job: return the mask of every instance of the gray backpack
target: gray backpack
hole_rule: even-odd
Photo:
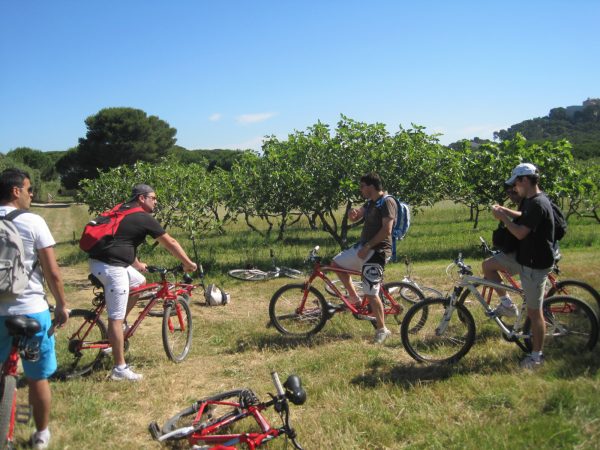
[[[0,301],[5,300],[13,300],[19,296],[25,289],[29,280],[29,275],[25,267],[25,253],[22,240],[17,228],[12,222],[13,219],[27,211],[23,210],[14,210],[5,216],[0,218]]]

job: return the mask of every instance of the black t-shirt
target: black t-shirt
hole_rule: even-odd
[[[148,234],[155,239],[165,234],[166,232],[155,218],[146,212],[137,212],[124,217],[118,228],[111,246],[96,253],[90,251],[90,257],[109,264],[122,267],[126,267],[132,264],[136,258],[137,248],[145,239]]]
[[[544,194],[540,193],[533,197],[524,199],[519,208],[522,212],[521,216],[518,220],[518,224],[528,227],[531,231],[524,239],[520,240],[517,252],[517,261],[524,266],[539,269],[543,269],[552,267],[554,260],[553,244],[554,228],[554,224],[552,207],[549,200]]]

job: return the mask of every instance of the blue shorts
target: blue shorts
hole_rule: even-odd
[[[39,321],[42,329],[31,339],[38,342],[40,347],[40,359],[34,362],[28,361],[21,359],[24,372],[27,378],[34,380],[40,380],[49,378],[56,370],[57,366],[55,351],[55,340],[54,335],[48,337],[48,330],[51,326],[51,316],[49,310],[38,313],[30,314],[25,314],[25,316]],[[0,361],[4,362],[8,357],[10,353],[12,345],[12,340],[9,336],[5,324],[6,316],[0,316]]]

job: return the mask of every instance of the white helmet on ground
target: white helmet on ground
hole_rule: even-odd
[[[214,284],[210,284],[206,287],[205,294],[205,300],[207,304],[211,306],[224,305],[228,304],[230,300],[230,295],[219,288]]]

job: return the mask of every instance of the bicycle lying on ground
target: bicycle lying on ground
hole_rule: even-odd
[[[276,438],[283,436],[290,439],[296,449],[303,450],[296,440],[296,431],[290,426],[288,400],[296,405],[302,405],[306,400],[306,393],[302,387],[300,378],[292,374],[282,386],[277,373],[272,371],[271,375],[276,391],[275,395],[270,394],[271,400],[261,402],[251,389],[237,389],[221,393],[195,401],[192,405],[168,419],[162,428],[155,422],[150,423],[149,430],[155,440],[166,443],[187,439],[188,443],[198,449],[235,449],[235,445],[245,445],[250,449],[257,448]],[[260,430],[249,432],[241,432],[233,431],[240,421],[250,417],[255,420]],[[283,424],[279,427],[272,427],[263,412],[271,407],[280,415]]]
[[[183,361],[188,355],[192,341],[192,318],[190,309],[185,296],[189,297],[196,286],[192,284],[192,279],[188,274],[184,274],[182,283],[167,281],[167,275],[183,273],[182,265],[169,269],[151,266],[146,267],[149,273],[160,273],[161,279],[158,283],[150,283],[131,289],[130,296],[138,295],[145,299],[145,293],[152,293],[147,304],[134,322],[125,332],[124,337],[126,350],[128,348],[129,340],[135,333],[140,324],[158,302],[162,302],[163,309],[162,334],[163,346],[168,358],[177,363]],[[56,378],[67,378],[87,374],[99,363],[110,347],[106,326],[100,317],[106,306],[103,285],[96,277],[90,274],[89,278],[94,287],[93,310],[78,309],[72,310],[67,324],[56,333],[56,349],[58,368]]]
[[[301,271],[292,268],[281,266],[277,266],[276,263],[273,250],[269,250],[273,268],[266,272],[256,268],[234,269],[228,271],[228,275],[234,278],[245,281],[261,281],[268,280],[282,276],[285,276],[291,278],[302,278],[303,274]]]
[[[546,285],[548,289],[545,296],[550,297],[556,295],[568,295],[584,301],[592,308],[600,321],[600,293],[589,284],[580,280],[568,279],[559,280],[558,278],[560,271],[558,264],[561,255],[555,259],[552,271],[548,276],[548,281]],[[486,255],[491,256],[499,252],[491,249],[483,237],[480,237],[481,247]],[[499,273],[506,281],[515,287],[519,288],[520,286],[508,272],[503,271]],[[495,292],[493,289],[487,289],[484,287],[482,294],[486,299],[488,304],[490,304],[492,296]]]
[[[308,260],[313,266],[312,272],[304,284],[291,284],[285,285],[275,292],[270,301],[269,308],[270,323],[282,334],[303,337],[314,335],[324,327],[327,321],[337,313],[349,311],[357,319],[370,321],[375,327],[375,319],[369,307],[367,298],[363,297],[361,304],[357,305],[352,304],[346,294],[343,294],[325,272],[345,273],[355,276],[361,276],[360,272],[327,265],[321,265],[321,258],[317,254],[320,247],[316,246],[309,254]],[[398,327],[400,324],[400,315],[411,305],[424,299],[425,295],[412,284],[404,282],[389,282],[381,285],[379,295],[383,303],[386,321],[393,318]],[[321,279],[341,303],[336,305],[327,302],[322,293],[312,284],[317,278]]]
[[[467,353],[475,342],[475,320],[465,304],[473,303],[466,300],[470,294],[480,303],[484,310],[485,317],[493,320],[507,341],[516,343],[525,353],[531,351],[530,321],[527,316],[523,293],[520,288],[474,276],[470,266],[466,265],[461,254],[447,267],[447,274],[455,266],[458,270],[458,279],[451,295],[446,298],[429,298],[411,307],[404,317],[401,328],[401,337],[404,348],[416,361],[436,363],[455,363]],[[598,323],[595,313],[586,303],[573,297],[560,295],[545,298],[542,307],[546,325],[544,353],[549,354],[561,351],[575,353],[593,349],[598,339]],[[518,312],[514,323],[510,324],[496,314],[479,291],[479,287],[503,289],[521,297],[522,305]]]
[[[406,270],[406,274],[401,281],[412,285],[422,292],[427,297],[439,297],[443,296],[442,292],[434,288],[417,284],[416,280],[411,277],[412,271],[412,263],[409,257],[405,255],[404,262]],[[362,297],[363,296],[362,283],[361,279],[353,279],[352,283],[358,295]],[[339,279],[331,281],[345,296],[347,292]],[[328,284],[325,284],[325,289],[329,295],[337,296],[332,288],[330,288]],[[407,296],[406,300],[411,300],[411,293],[407,291],[400,291],[401,296]]]
[[[30,410],[28,405],[23,409],[21,405],[17,405],[17,373],[20,357],[25,360],[34,361],[39,360],[40,352],[38,342],[29,340],[42,328],[37,320],[23,316],[11,316],[6,318],[5,325],[12,340],[11,350],[7,359],[3,364],[0,381],[0,449],[11,449],[15,448],[13,441],[15,422],[26,423],[30,418]]]

